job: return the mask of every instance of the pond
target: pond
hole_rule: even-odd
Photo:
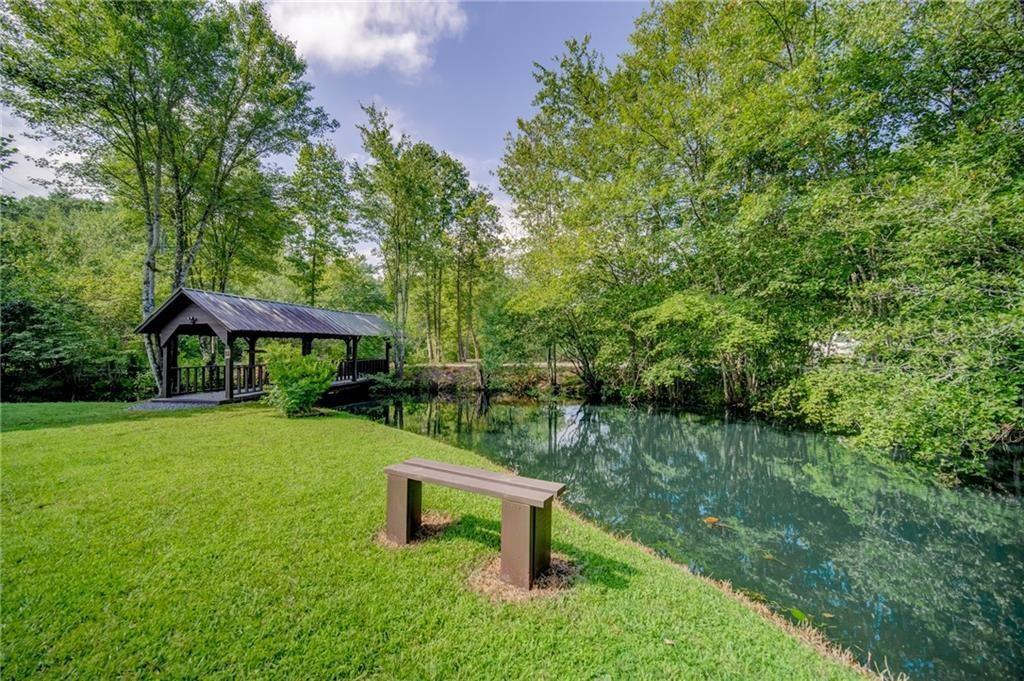
[[[521,474],[567,483],[564,502],[581,514],[618,533],[627,534],[697,573],[725,580],[793,618],[808,621],[863,660],[920,679],[1018,678],[1024,668],[1024,511],[1020,498],[971,489],[950,490],[895,465],[870,461],[827,436],[776,428],[756,421],[728,421],[684,413],[574,404],[484,402],[473,400],[396,401],[353,406],[348,410],[473,451]]]

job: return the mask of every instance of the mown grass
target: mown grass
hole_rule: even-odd
[[[287,421],[259,405],[159,414],[125,414],[120,406],[3,405],[2,468],[2,674],[8,678],[39,676],[91,678],[118,676],[220,677],[547,678],[850,678],[860,674],[818,653],[712,585],[558,510],[554,520],[554,549],[582,566],[583,578],[562,596],[522,603],[495,604],[467,588],[467,575],[497,554],[499,509],[496,500],[436,487],[425,488],[424,508],[451,512],[458,521],[437,538],[402,550],[382,548],[374,539],[384,520],[384,465],[415,455],[472,465],[490,466],[475,454],[347,415]],[[71,409],[85,422],[75,426]]]

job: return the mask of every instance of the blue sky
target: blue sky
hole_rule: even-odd
[[[355,124],[363,119],[359,104],[372,102],[389,109],[396,127],[461,159],[469,169],[473,181],[485,184],[498,194],[497,200],[507,218],[508,203],[498,190],[493,172],[498,167],[504,146],[504,135],[515,128],[517,117],[529,117],[536,88],[532,77],[534,61],[547,65],[562,52],[565,40],[590,34],[593,44],[611,63],[626,49],[635,18],[648,6],[644,2],[392,3],[272,2],[267,5],[276,29],[293,40],[309,64],[308,77],[315,86],[315,100],[340,123],[332,139],[342,157],[358,158],[360,148]],[[2,192],[16,196],[46,193],[31,180],[49,177],[23,156],[45,156],[48,144],[24,137],[25,126],[7,110],[3,114],[4,132],[13,133],[22,153],[15,167],[5,173]],[[281,166],[291,166],[287,159],[279,159]]]
[[[340,122],[333,139],[341,155],[354,156],[360,149],[355,124],[364,118],[358,104],[373,102],[388,108],[397,127],[454,155],[466,164],[474,180],[497,188],[492,173],[500,162],[506,133],[515,129],[516,118],[530,116],[536,85],[532,76],[534,62],[548,64],[563,50],[565,40],[591,34],[593,45],[611,60],[626,49],[635,17],[647,6],[641,3],[472,3],[458,6],[465,19],[458,31],[447,31],[426,48],[428,62],[413,72],[402,71],[405,58],[395,54],[372,67],[332,65],[323,50],[304,48],[299,36],[299,46],[308,59],[318,102]]]

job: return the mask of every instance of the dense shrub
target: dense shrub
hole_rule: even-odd
[[[525,235],[516,250],[517,282],[510,335],[522,332],[520,317],[536,320],[530,334],[573,361],[586,384],[629,400],[653,398],[761,413],[854,436],[860,444],[895,454],[952,480],[973,477],[986,468],[990,452],[1018,447],[1024,437],[1024,69],[1024,6],[1014,0],[962,2],[767,3],[659,2],[637,20],[630,51],[611,65],[585,41],[570,41],[551,67],[538,69],[534,112],[508,140],[499,177]]]
[[[298,348],[284,343],[272,344],[267,350],[269,374],[272,382],[266,397],[268,402],[281,410],[283,414],[289,417],[307,415],[313,412],[313,407],[330,387],[334,376],[334,369],[332,365],[312,355],[303,356]]]
[[[0,381],[3,401],[128,400],[152,395],[155,387],[142,350],[141,338],[131,330],[138,322],[137,263],[140,257],[132,242],[124,212],[109,204],[56,194],[48,198],[28,197],[12,202],[4,211],[0,238]]]
[[[388,374],[378,374],[373,376],[374,382],[370,389],[372,396],[382,396],[407,393],[415,391],[419,386],[411,378],[407,377],[400,378],[390,373]]]

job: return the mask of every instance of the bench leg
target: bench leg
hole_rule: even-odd
[[[502,505],[501,540],[501,559],[500,576],[502,580],[520,588],[529,589],[540,572],[550,565],[551,511],[550,501],[542,508],[537,508],[529,505],[503,500]]]
[[[541,508],[533,507],[534,546],[532,554],[533,558],[533,577],[535,578],[550,567],[551,545],[552,504],[550,500]]]
[[[422,482],[394,475],[387,475],[387,518],[386,533],[389,540],[395,544],[408,544],[414,537],[421,524],[421,512]]]

